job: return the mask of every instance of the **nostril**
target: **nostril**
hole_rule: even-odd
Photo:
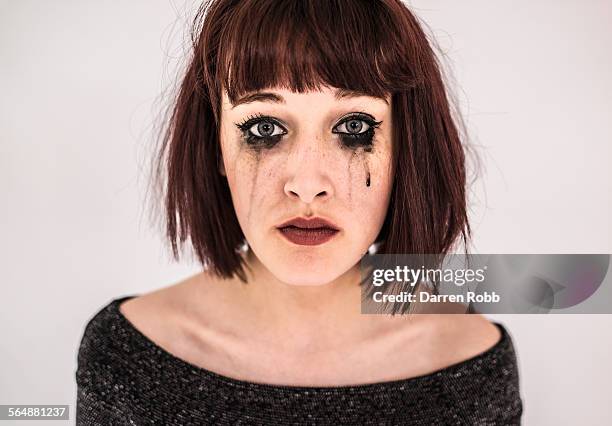
[[[313,179],[302,179],[298,181],[293,180],[287,181],[284,187],[284,192],[286,196],[292,199],[299,199],[309,203],[316,199],[321,201],[330,197],[333,193],[333,189],[330,185],[323,182],[317,182]]]

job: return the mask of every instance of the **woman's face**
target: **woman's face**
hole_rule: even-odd
[[[390,96],[385,99],[330,88],[299,94],[280,87],[247,94],[233,106],[224,92],[221,119],[221,146],[223,161],[221,171],[227,177],[236,214],[250,248],[262,264],[281,281],[295,285],[313,285],[329,283],[357,264],[377,237],[387,212],[392,184],[391,156],[392,132]],[[290,226],[282,226],[296,218],[310,219],[322,217],[327,223],[294,223]]]

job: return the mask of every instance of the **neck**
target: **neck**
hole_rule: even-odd
[[[237,294],[235,299],[249,316],[253,328],[271,336],[284,336],[291,341],[292,347],[310,346],[315,342],[339,342],[346,339],[355,339],[364,333],[363,323],[366,316],[361,315],[361,289],[359,285],[360,273],[358,264],[331,282],[318,285],[301,286],[284,283],[276,278],[257,258],[250,249],[246,258],[248,266],[247,271],[248,283],[235,286]]]

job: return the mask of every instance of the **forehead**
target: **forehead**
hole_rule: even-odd
[[[326,102],[329,103],[348,103],[356,100],[369,103],[374,104],[380,107],[390,106],[391,95],[379,96],[371,95],[367,93],[355,90],[335,88],[325,86],[320,89],[301,92],[297,92],[281,87],[274,87],[250,92],[240,95],[233,103],[230,99],[226,91],[223,91],[223,99],[224,109],[239,109],[240,107],[256,103],[266,103],[274,105],[282,105],[287,106],[305,104],[316,106]]]

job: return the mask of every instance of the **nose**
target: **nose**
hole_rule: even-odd
[[[312,203],[316,200],[324,201],[333,195],[333,186],[330,177],[330,169],[326,159],[328,155],[325,151],[324,144],[313,138],[309,139],[295,140],[286,163],[286,181],[284,187],[284,191],[287,196],[293,199],[298,199],[306,203]]]

